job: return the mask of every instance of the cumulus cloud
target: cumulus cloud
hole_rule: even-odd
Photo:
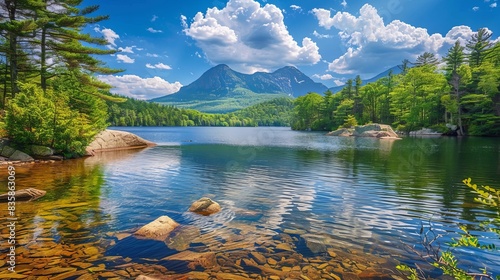
[[[135,46],[128,46],[124,48],[123,47],[119,47],[118,50],[122,52],[129,53],[134,53],[133,48],[135,48]]]
[[[151,69],[155,69],[170,70],[172,69],[171,66],[161,63],[156,63],[158,64],[153,65],[149,63],[145,65],[147,66],[146,67]]]
[[[346,0],[343,0],[341,4],[345,9],[347,7],[347,3]]]
[[[135,61],[135,59],[131,58],[127,55],[117,54],[116,56],[118,61],[120,62],[127,63],[134,63]]]
[[[314,74],[313,77],[316,78],[323,80],[328,80],[333,79],[333,76],[330,74],[325,74],[321,75],[317,74]]]
[[[319,33],[315,30],[314,29],[313,35],[316,37],[321,39],[326,38],[333,38],[333,36],[328,34],[321,34]]]
[[[115,32],[111,29],[107,28],[100,29],[97,25],[94,29],[94,31],[102,34],[104,38],[111,46],[115,47],[117,46],[115,42],[116,40],[120,38],[120,36]]]
[[[160,30],[156,30],[151,27],[150,27],[146,30],[152,33],[161,33],[164,31]]]
[[[497,2],[493,2],[495,3],[490,4],[491,9],[492,8],[496,8],[497,6]]]
[[[290,5],[290,8],[295,11],[300,11],[298,12],[302,11],[302,8],[300,6],[296,5]]]
[[[478,11],[479,9],[479,7],[477,6],[475,6],[471,9],[474,11]]]
[[[125,75],[121,76],[107,75],[101,75],[97,77],[102,81],[107,83],[113,86],[110,92],[138,99],[150,99],[174,93],[178,91],[183,85],[178,81],[171,83],[157,76],[150,78],[142,78],[136,75]]]
[[[181,16],[181,19],[185,34],[195,40],[197,44],[204,52],[208,60],[214,63],[226,63],[237,70],[248,73],[259,71],[269,71],[286,65],[315,64],[321,59],[316,43],[309,38],[303,38],[300,46],[290,34],[287,29],[282,11],[274,5],[268,4],[262,7],[259,3],[253,0],[229,0],[225,7],[220,10],[216,7],[208,9],[205,14],[198,12],[189,26],[185,17]]]
[[[317,19],[320,26],[328,30],[333,27],[339,30],[338,35],[346,48],[344,54],[329,63],[328,69],[338,74],[350,74],[359,73],[366,77],[379,73],[380,71],[401,63],[403,59],[415,60],[417,56],[425,52],[429,52],[442,55],[458,40],[465,43],[475,33],[467,26],[455,26],[444,36],[440,34],[429,34],[426,29],[412,26],[396,19],[385,26],[382,18],[373,6],[366,4],[360,9],[359,17],[346,12],[338,12],[332,17],[329,10],[317,9],[311,10]]]

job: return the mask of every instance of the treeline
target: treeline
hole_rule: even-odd
[[[95,56],[112,54],[116,52],[105,47],[108,43],[104,38],[97,38],[81,32],[87,25],[98,23],[108,18],[107,16],[89,16],[98,10],[98,6],[81,7],[81,0],[61,0],[53,1],[31,0],[5,0],[0,3],[0,80],[1,93],[0,104],[3,110],[0,119],[1,136],[8,136],[18,148],[33,145],[41,145],[51,147],[58,153],[69,157],[78,156],[84,153],[85,148],[96,134],[107,127],[107,107],[104,100],[113,98],[105,94],[110,86],[94,78],[94,74],[108,74],[117,73],[122,70],[108,68]]]
[[[114,126],[289,126],[290,115],[293,105],[293,101],[288,98],[280,98],[251,106],[242,110],[231,113],[223,114],[215,114],[203,113],[199,111],[190,109],[182,109],[172,106],[166,106],[155,103],[151,103],[130,98],[126,98],[126,102],[120,103],[112,102],[108,102],[109,110],[109,115],[108,122]]]
[[[451,128],[456,128],[452,133],[462,135],[500,136],[500,43],[493,44],[490,39],[491,33],[485,28],[479,30],[464,46],[457,41],[440,62],[433,53],[427,52],[419,56],[414,64],[405,59],[400,67],[402,72],[396,76],[391,73],[378,81],[363,86],[359,75],[353,80],[348,80],[344,88],[337,94],[327,91],[323,96],[313,92],[296,99],[292,120],[292,130],[334,130],[346,123],[381,123],[393,125],[397,130],[407,132],[425,127],[447,132]]]

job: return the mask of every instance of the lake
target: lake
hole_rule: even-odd
[[[288,128],[266,127],[252,128],[188,127],[113,128],[128,131],[159,144],[152,148],[101,153],[89,158],[41,164],[16,165],[16,184],[18,189],[31,187],[48,191],[40,200],[16,203],[18,222],[16,229],[16,272],[32,279],[47,277],[51,279],[133,279],[139,275],[163,275],[164,279],[246,279],[298,279],[303,276],[313,279],[388,279],[402,277],[395,267],[399,262],[422,265],[433,277],[441,277],[439,272],[425,265],[408,246],[421,250],[419,229],[443,235],[435,243],[443,245],[457,235],[458,225],[466,225],[483,240],[500,245],[493,235],[478,231],[474,224],[495,216],[495,211],[474,202],[475,195],[461,181],[471,176],[473,183],[500,188],[500,140],[493,138],[405,138],[400,140],[330,137],[322,133],[293,131]],[[481,251],[461,248],[454,251],[464,269],[486,267],[497,276],[500,272],[500,256],[498,251]],[[132,233],[164,214],[181,224],[164,242],[137,238]],[[223,211],[211,216],[200,216],[187,211],[192,202],[202,197],[209,197],[221,205]],[[3,245],[0,260],[0,279],[6,271],[7,248]],[[2,223],[7,224],[7,205],[1,204]],[[4,165],[1,185],[7,186],[7,171]],[[8,235],[8,228],[2,227],[2,245]]]

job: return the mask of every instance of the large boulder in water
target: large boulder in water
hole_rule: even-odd
[[[95,136],[94,140],[90,143],[86,149],[88,155],[92,155],[95,152],[103,151],[118,150],[140,148],[155,146],[156,144],[140,137],[134,134],[128,132],[113,130],[104,130]]]
[[[219,212],[221,209],[220,205],[216,202],[206,197],[204,197],[196,201],[190,206],[189,211],[192,212],[206,216]]]
[[[179,224],[169,217],[167,216],[162,216],[142,227],[134,233],[136,236],[162,241],[166,239],[167,237]]]
[[[353,136],[365,137],[378,137],[376,138],[389,137],[398,138],[398,137],[397,133],[395,133],[391,126],[382,124],[369,124],[361,126],[356,126],[354,132],[353,131]]]

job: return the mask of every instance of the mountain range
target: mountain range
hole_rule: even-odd
[[[172,105],[179,107],[195,109],[206,112],[215,113],[219,113],[228,112],[243,108],[258,103],[276,98],[285,96],[292,97],[298,97],[311,92],[323,93],[330,89],[321,83],[315,82],[309,77],[295,67],[291,66],[287,66],[279,69],[271,73],[259,72],[252,74],[244,74],[233,70],[228,66],[224,64],[220,64],[208,70],[192,83],[183,87],[176,93],[149,100],[150,102],[154,102]],[[373,78],[363,82],[363,84],[373,81],[387,75],[389,71],[389,69]],[[331,92],[336,92],[342,89],[343,86],[330,88]],[[394,74],[400,68],[392,67]]]

